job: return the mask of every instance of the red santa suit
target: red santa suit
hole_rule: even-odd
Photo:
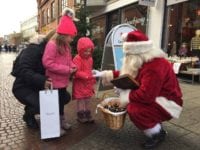
[[[120,98],[122,102],[127,103],[127,110],[131,120],[139,129],[144,131],[150,129],[163,122],[172,118],[178,118],[182,110],[183,101],[182,100],[182,94],[175,74],[170,63],[164,58],[164,51],[154,48],[152,43],[145,35],[138,31],[134,31],[125,36],[126,40],[123,45],[123,50],[125,54],[125,57],[129,57],[124,60],[121,72],[117,71],[104,71],[103,80],[104,83],[107,82],[116,77],[120,74],[124,74],[129,73],[138,81],[140,85],[137,90],[123,90],[120,94]],[[139,64],[134,65],[134,61],[138,63]],[[136,69],[133,69],[135,65]]]

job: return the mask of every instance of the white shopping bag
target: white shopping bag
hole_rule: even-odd
[[[60,126],[59,109],[58,92],[58,90],[44,90],[46,91],[41,91],[39,92],[40,104],[40,119],[41,135],[41,139],[53,138],[61,136],[60,135]]]

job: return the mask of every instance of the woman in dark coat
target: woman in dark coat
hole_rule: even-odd
[[[20,70],[14,82],[12,91],[14,95],[17,99],[20,102],[25,105],[25,112],[23,116],[23,119],[26,123],[28,127],[34,128],[38,128],[38,125],[35,119],[34,115],[39,113],[39,91],[50,87],[51,81],[45,76],[45,72],[44,68],[42,64],[42,57],[45,47],[48,38],[43,36],[38,36],[38,37],[31,41],[31,45],[30,43],[27,48],[23,50],[19,60],[19,66],[20,66],[19,70]]]

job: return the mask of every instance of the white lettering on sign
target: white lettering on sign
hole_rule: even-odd
[[[167,0],[167,5],[171,5],[176,4],[182,2],[189,1],[187,0]]]
[[[139,0],[139,5],[149,6],[153,7],[157,6],[156,5],[157,0]]]
[[[137,18],[135,17],[129,20],[127,18],[125,19],[125,23],[131,24],[132,25],[137,26],[137,24],[141,24],[143,27],[145,24],[145,17]]]
[[[100,33],[104,31],[104,28],[99,26],[96,26],[96,28],[92,29],[93,34]]]

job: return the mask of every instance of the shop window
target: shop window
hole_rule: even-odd
[[[50,23],[50,9],[48,7],[47,12],[47,23]]]
[[[53,21],[56,17],[55,10],[55,2],[52,2],[51,5],[51,18]]]
[[[46,25],[46,20],[47,16],[46,15],[46,11],[44,9],[42,12],[42,26]]]
[[[99,16],[101,17],[93,18],[91,19],[91,23],[93,28],[92,29],[92,34],[94,38],[95,42],[96,40],[98,44],[100,47],[103,47],[104,44],[105,34],[106,18],[105,16]]]
[[[67,5],[67,0],[61,0],[61,13],[63,10]]]
[[[122,14],[122,23],[126,23],[130,24],[140,30],[144,32],[146,32],[147,22],[147,7],[145,6],[137,5],[133,5],[135,6],[131,6],[123,9]]]
[[[120,19],[119,15],[120,17],[119,10],[112,12],[108,14],[107,19],[107,24],[108,28],[107,29],[107,33],[115,26],[119,24],[120,23]]]
[[[182,51],[184,48],[184,56],[189,56],[193,55],[192,52],[193,47],[191,46],[192,44],[192,40],[195,36],[195,32],[200,29],[200,1],[198,0],[187,1],[189,2],[180,3],[167,7],[167,15],[166,19],[167,25],[164,30],[164,34],[163,47],[165,48],[169,55],[177,55],[181,56],[183,55]],[[200,51],[200,46],[199,49]]]

